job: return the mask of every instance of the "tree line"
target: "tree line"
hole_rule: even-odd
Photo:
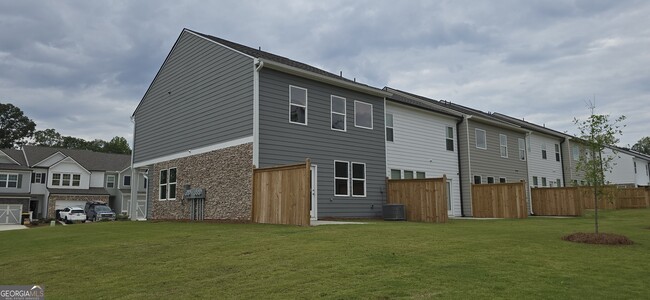
[[[131,154],[131,149],[125,137],[115,136],[109,142],[101,139],[87,140],[76,137],[62,135],[54,129],[36,130],[36,123],[24,114],[20,108],[10,103],[0,103],[0,149],[11,148],[20,148],[24,145],[46,146],[59,148],[89,150],[99,152],[123,154]]]

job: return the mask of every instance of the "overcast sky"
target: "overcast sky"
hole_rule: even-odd
[[[596,99],[597,113],[628,116],[620,145],[631,145],[650,131],[650,1],[460,1],[211,1],[91,1],[0,1],[0,102],[16,104],[37,123],[37,129],[55,128],[62,134],[80,137],[109,139],[117,135],[132,139],[131,115],[181,31],[185,27],[301,61],[380,88],[386,85],[436,99],[444,99],[486,111],[503,113],[574,134],[578,133],[571,121],[576,117],[584,119],[588,112],[584,101]]]

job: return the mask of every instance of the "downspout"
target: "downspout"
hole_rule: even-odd
[[[258,168],[260,167],[259,162],[259,104],[259,74],[260,70],[264,67],[264,62],[258,59],[254,59],[254,80],[253,103],[253,165]]]
[[[128,215],[132,221],[137,221],[137,187],[138,181],[136,176],[138,175],[134,167],[135,140],[135,116],[133,115],[130,119],[133,124],[133,147],[131,155],[131,188],[130,192],[131,196],[130,206],[128,209]],[[134,183],[136,187],[135,193],[133,187]]]
[[[566,180],[565,168],[564,163],[564,153],[562,153],[563,146],[562,148],[563,143],[567,141],[567,140],[566,136],[560,143],[560,150],[561,160],[560,158],[562,173],[563,186],[566,187],[567,187]]]
[[[529,179],[531,174],[529,174],[531,168],[530,167],[530,159],[528,158],[530,141],[532,132],[528,131],[525,136],[525,140],[526,146],[525,144],[526,162],[527,174],[526,179],[527,193],[528,191],[527,197],[529,209],[529,214],[532,215],[534,214],[532,207],[532,192]]]
[[[463,189],[462,180],[460,180],[462,177],[461,155],[460,152],[460,143],[459,139],[460,125],[463,122],[464,118],[462,118],[457,122],[456,123],[456,136],[457,134],[456,140],[457,154],[458,160],[457,158],[458,166],[458,173],[459,183],[458,181],[460,196],[459,194],[460,198],[461,217],[465,217],[464,211],[463,198],[464,200],[463,193]]]
[[[468,167],[468,183],[470,194],[469,192],[469,196],[471,199],[472,185],[471,164],[470,142],[469,133],[469,121],[472,117],[472,115],[467,115],[469,116],[465,116],[466,128],[467,149],[467,155],[468,161],[467,159]]]

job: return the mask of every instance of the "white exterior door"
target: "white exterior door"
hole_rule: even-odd
[[[22,210],[22,204],[0,204],[0,225],[18,224],[22,223],[20,221]]]
[[[446,184],[447,184],[447,200],[448,212],[448,216],[453,216],[453,203],[452,198],[453,200],[453,194],[452,181],[450,181],[448,180]]]
[[[146,194],[142,193],[139,193],[137,199],[137,201],[136,216],[138,220],[145,220],[146,218],[146,214],[147,208],[146,206],[147,202],[146,198],[147,198]]]
[[[317,220],[317,166],[315,165],[311,165],[311,170],[310,174],[311,182],[311,189],[310,210],[310,218],[313,220]]]

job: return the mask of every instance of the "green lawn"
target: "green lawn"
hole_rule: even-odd
[[[600,298],[647,298],[650,292],[650,209],[605,211],[601,219],[603,232],[625,234],[637,243],[632,246],[598,246],[564,242],[559,237],[572,232],[593,230],[591,217],[566,219],[530,218],[523,220],[453,220],[446,224],[435,224],[375,221],[367,225],[334,225],[304,228],[288,226],[248,224],[118,222],[35,228],[27,230],[0,232],[0,284],[44,284],[47,298],[204,298],[401,298]]]

